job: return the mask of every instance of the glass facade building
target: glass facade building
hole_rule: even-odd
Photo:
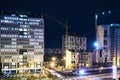
[[[24,14],[9,14],[4,14],[4,13],[0,15],[0,56],[1,70],[5,73],[22,73],[27,71],[30,72],[39,72],[41,71],[44,57],[44,20],[40,15],[39,17],[33,16],[28,15],[23,13]]]

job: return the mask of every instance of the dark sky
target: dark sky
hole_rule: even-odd
[[[70,28],[69,29],[69,34],[75,34],[83,36],[86,36],[88,41],[88,47],[89,49],[93,48],[92,42],[93,43],[95,39],[95,32],[94,19],[94,15],[96,12],[100,12],[108,10],[119,10],[120,8],[120,0],[0,0],[0,10],[2,11],[7,10],[11,11],[9,10],[16,11],[14,10],[21,11],[35,11],[43,13],[43,15],[46,14],[55,18],[59,20],[64,23],[65,23],[67,17]],[[64,33],[65,35],[65,28],[59,24],[52,20],[44,16],[45,22],[45,47],[50,48],[61,48],[62,36]]]

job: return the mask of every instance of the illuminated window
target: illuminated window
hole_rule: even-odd
[[[19,65],[23,65],[23,63],[19,63]]]
[[[40,62],[37,62],[37,64],[40,64]]]
[[[7,20],[1,20],[1,23],[13,23],[13,21]]]
[[[19,31],[23,31],[23,29],[21,28],[19,28]]]
[[[18,44],[15,42],[11,42],[11,44]]]
[[[43,46],[34,46],[34,48],[43,48]]]
[[[37,65],[38,68],[40,68],[40,65]]]
[[[1,51],[6,52],[16,52],[18,50],[14,49],[1,49]]]
[[[24,35],[27,35],[27,32],[24,32]]]
[[[15,62],[12,62],[12,65],[15,65]]]
[[[30,39],[30,41],[35,41],[35,39]]]
[[[24,38],[27,38],[27,36],[24,36]]]
[[[28,44],[33,45],[38,45],[40,43],[36,42],[31,42]]]
[[[24,29],[24,31],[27,31],[27,29]]]
[[[4,66],[4,69],[8,69],[8,66]]]
[[[19,35],[19,37],[24,37],[21,35]]]
[[[37,51],[42,52],[43,52],[43,49],[34,49],[35,52],[39,52]]]
[[[12,38],[12,41],[16,41],[16,38]]]
[[[25,54],[27,55],[27,52],[22,53]]]
[[[20,54],[19,58],[23,58],[22,54],[21,56]]]
[[[28,37],[29,38],[31,38],[30,34]]]
[[[17,17],[5,16],[4,19],[13,20],[18,20],[18,17]]]

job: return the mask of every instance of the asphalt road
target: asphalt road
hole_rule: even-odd
[[[81,76],[73,76],[71,77],[69,76],[70,77],[66,76],[68,77],[63,76],[65,77],[61,80],[113,80],[113,74],[112,73],[109,73],[105,74],[100,74],[102,75],[99,74],[95,75]],[[117,80],[120,75],[120,73],[117,74]]]

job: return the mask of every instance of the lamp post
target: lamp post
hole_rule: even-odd
[[[99,70],[100,74],[100,80],[102,80],[101,77],[101,73],[103,69],[103,67],[100,67],[100,72]]]
[[[53,69],[55,67],[55,63],[53,62],[51,62],[50,65]]]
[[[55,68],[56,62],[56,57],[52,57],[51,60],[50,66],[53,68]]]
[[[56,57],[52,57],[52,61],[55,61],[56,59]]]
[[[113,70],[113,80],[116,80],[117,76],[116,73],[117,75],[117,67],[114,65],[112,66]]]

